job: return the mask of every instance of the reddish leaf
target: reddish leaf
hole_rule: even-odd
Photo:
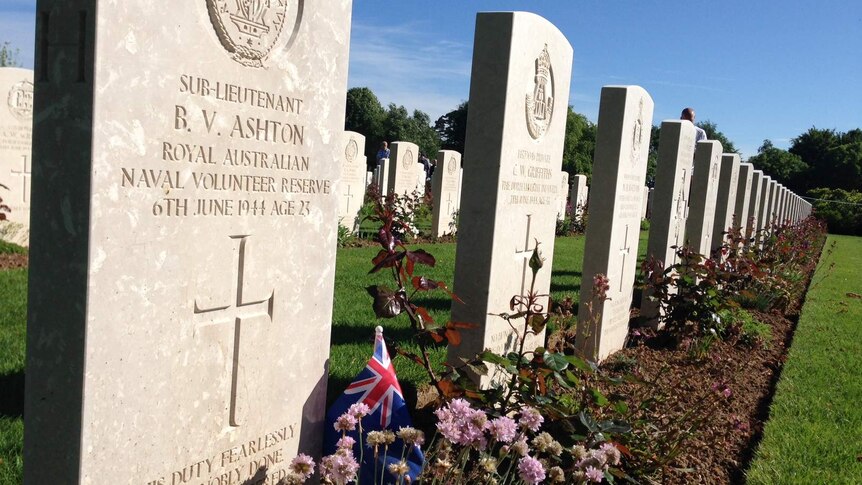
[[[427,291],[437,289],[441,283],[431,280],[430,280],[423,276],[422,277],[416,276],[412,278],[412,284],[415,289],[421,291]]]
[[[416,307],[415,313],[419,318],[421,324],[423,328],[429,325],[434,325],[434,320],[429,313],[424,307]]]
[[[424,363],[422,359],[417,355],[413,353],[398,349],[397,352],[398,355],[401,355],[413,361],[419,365],[424,367]]]
[[[456,346],[460,345],[461,341],[461,337],[460,332],[452,328],[446,327],[445,334],[446,338],[451,345]]]
[[[443,391],[445,397],[454,398],[462,396],[464,393],[464,389],[448,379],[443,379],[438,382],[439,389]]]
[[[433,340],[437,343],[441,343],[445,340],[444,336],[437,332],[428,332],[428,333]]]
[[[369,274],[374,273],[380,270],[380,269],[394,266],[396,262],[404,257],[405,253],[401,252],[388,253],[382,249],[372,262],[377,261],[374,267],[369,272]]]
[[[375,314],[378,318],[393,318],[400,314],[404,309],[404,305],[403,300],[399,294],[383,286],[370,286],[365,289],[374,298],[373,307]]]
[[[412,261],[416,263],[422,264],[433,267],[435,266],[436,262],[435,258],[429,253],[421,249],[414,251],[408,251],[407,254],[408,260]]]
[[[414,271],[414,261],[409,257],[410,253],[410,251],[406,252],[407,256],[406,271],[408,276],[412,276]]]
[[[477,324],[462,322],[455,322],[451,321],[447,323],[447,327],[451,328],[462,329],[473,329],[478,327],[478,325]]]

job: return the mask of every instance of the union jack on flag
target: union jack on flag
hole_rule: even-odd
[[[346,412],[351,405],[361,402],[368,406],[371,411],[361,421],[363,434],[386,429],[396,432],[401,428],[413,426],[405,400],[384,341],[382,327],[378,326],[375,330],[375,338],[374,351],[365,368],[359,373],[327,411],[324,446],[324,456],[335,453],[338,441],[343,436],[342,432],[336,431],[334,425],[337,418]],[[384,483],[397,483],[397,479],[385,473],[388,464],[395,463],[401,459],[403,446],[400,439],[389,447],[388,453],[379,455],[375,463],[374,453],[365,453],[360,470],[361,483],[373,483],[375,475],[375,466],[379,472],[376,476],[384,475]],[[418,476],[424,463],[424,456],[417,446],[404,455],[410,468],[409,474],[413,481]],[[361,441],[357,430],[345,433],[355,439],[354,456],[359,457],[359,443],[365,443],[365,435]]]

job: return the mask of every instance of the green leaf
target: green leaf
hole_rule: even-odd
[[[509,360],[493,352],[489,351],[486,351],[480,354],[479,354],[478,358],[485,362],[486,362],[503,366],[510,364]]]
[[[556,372],[561,372],[567,368],[569,364],[567,359],[565,355],[557,353],[545,352],[544,355],[544,360],[547,367]]]
[[[593,388],[594,389],[590,389],[593,398],[597,405],[601,407],[606,406],[609,402],[606,396],[597,389]]]
[[[574,356],[565,356],[565,359],[573,366],[582,371],[587,372],[591,372],[592,370],[591,366],[584,360],[578,357]]]

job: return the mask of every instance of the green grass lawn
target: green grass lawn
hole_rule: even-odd
[[[748,475],[748,483],[756,484],[862,484],[862,298],[862,237],[830,236],[826,246],[836,243],[834,253],[827,257],[826,252],[820,263],[807,297],[787,360],[779,382],[762,441]]]
[[[27,270],[0,271],[0,484],[16,484],[21,482],[22,471],[23,407],[26,306]]]

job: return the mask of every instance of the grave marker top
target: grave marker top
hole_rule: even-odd
[[[432,179],[432,194],[434,198],[434,204],[432,216],[432,231],[437,237],[454,232],[452,227],[454,216],[458,209],[458,188],[461,171],[461,154],[455,151],[447,150],[438,151],[436,167]]]
[[[357,132],[345,131],[341,142],[343,147],[343,155],[341,159],[341,170],[336,191],[341,199],[339,205],[339,224],[352,230],[358,229],[358,214],[363,202],[366,183],[366,174],[365,137]]]
[[[423,165],[418,163],[419,157],[419,149],[417,145],[410,142],[398,141],[390,144],[391,156],[389,166],[388,193],[394,193],[398,195],[410,195],[415,191],[419,190],[419,181],[421,177],[424,182],[424,172]]]
[[[25,69],[5,67],[0,69],[0,183],[6,186],[9,190],[0,189],[0,197],[5,205],[10,206],[11,212],[6,214],[7,220],[29,226],[30,195],[31,183],[31,148],[33,109],[33,71]]]
[[[622,346],[628,331],[629,313],[633,291],[642,202],[653,109],[653,101],[645,90],[638,86],[607,86],[602,89],[593,168],[592,189],[594,196],[590,201],[590,222],[587,227],[578,319],[578,350],[589,358],[602,359]],[[594,301],[593,278],[599,274],[607,275],[610,287],[605,301]]]
[[[548,21],[534,14],[523,12],[479,13],[477,17],[464,159],[469,161],[463,171],[458,243],[453,289],[466,303],[452,302],[452,320],[476,323],[478,328],[462,332],[462,345],[449,348],[449,362],[461,365],[460,357],[472,358],[487,347],[504,354],[514,343],[511,329],[503,319],[487,315],[507,310],[511,297],[529,288],[531,275],[524,259],[538,241],[546,262],[536,281],[536,291],[545,294],[549,291],[557,211],[557,202],[573,51],[564,35]],[[528,342],[528,346],[544,339],[541,335]]]
[[[711,246],[720,170],[722,146],[717,140],[698,141],[694,157],[692,183],[690,191],[689,212],[686,224],[686,233],[685,238],[689,246],[702,255],[709,256]]]
[[[337,0],[302,7],[303,2],[173,2],[167,10],[145,2],[86,2],[78,0],[38,0],[29,311],[25,408],[25,483],[213,483],[227,476],[235,483],[245,483],[265,463],[268,482],[276,483],[297,451],[318,454],[324,414],[338,212],[341,202],[333,190],[346,149],[342,142],[351,1]]]

